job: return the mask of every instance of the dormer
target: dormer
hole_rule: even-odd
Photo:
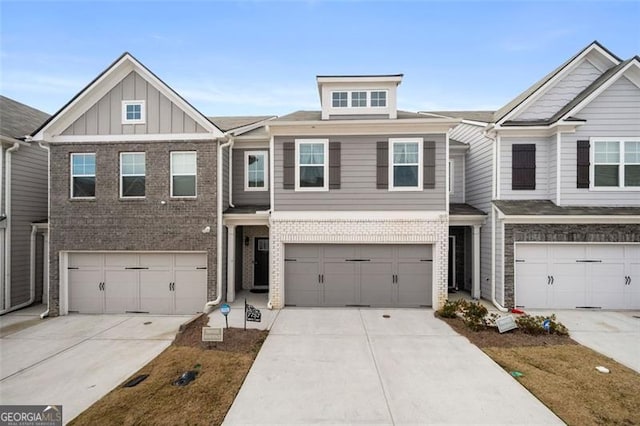
[[[334,119],[363,118],[384,118],[395,119],[397,115],[397,87],[402,81],[403,74],[396,74],[392,75],[334,76],[316,76],[321,103],[323,120]]]

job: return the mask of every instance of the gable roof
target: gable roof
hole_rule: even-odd
[[[26,105],[4,96],[0,95],[0,135],[6,137],[16,139],[22,139],[48,119],[49,114]]]
[[[465,120],[481,122],[488,123],[492,122],[495,111],[479,110],[481,111],[420,111],[421,114],[428,114],[441,116],[445,117],[456,118],[460,118]]]
[[[299,110],[289,114],[273,119],[277,122],[282,121],[328,121],[326,120],[322,120],[322,111]],[[423,114],[399,110],[397,112],[397,119],[402,120],[403,119],[423,119],[428,118]],[[337,118],[332,121],[348,121],[348,118]],[[356,118],[359,119],[367,119],[366,114],[364,118]],[[380,119],[378,116],[372,119]],[[396,119],[387,119],[393,121]],[[356,119],[355,117],[351,119]]]
[[[228,131],[236,129],[253,124],[255,124],[276,117],[272,115],[270,116],[211,116],[207,117],[210,121],[223,131]]]
[[[640,207],[608,207],[586,206],[558,206],[549,200],[494,200],[493,203],[504,215],[531,216],[562,216],[595,215],[640,215]]]
[[[65,114],[70,112],[75,107],[89,96],[93,90],[97,88],[99,84],[105,81],[115,72],[128,64],[135,70],[142,74],[162,93],[187,112],[200,124],[206,129],[211,132],[222,136],[222,131],[218,128],[211,121],[156,75],[128,52],[125,52],[112,63],[89,83],[68,102],[39,127],[31,133],[31,137],[43,136],[43,132],[50,127]]]

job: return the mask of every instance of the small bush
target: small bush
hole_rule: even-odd
[[[463,321],[470,329],[474,331],[478,331],[482,329],[486,326],[485,317],[488,313],[487,308],[478,302],[465,302],[462,308],[462,313]]]
[[[517,326],[525,333],[534,335],[547,334],[568,335],[568,329],[563,324],[559,322],[554,313],[549,317],[524,315],[517,318],[516,321]],[[543,322],[548,319],[549,321],[549,330],[547,331],[543,326]]]
[[[459,309],[459,301],[455,301],[447,300],[444,305],[441,309],[437,311],[438,315],[445,318],[453,318],[457,317]]]

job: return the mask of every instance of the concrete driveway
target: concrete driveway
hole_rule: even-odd
[[[224,424],[332,424],[358,423],[365,424],[479,424],[553,424],[562,422],[507,373],[466,339],[452,331],[446,324],[434,318],[432,310],[326,309],[287,309],[280,312],[268,337],[225,420]]]
[[[42,320],[27,319],[23,313],[23,320],[30,321],[29,327],[21,330],[20,323],[16,318],[20,313],[0,317],[0,325],[4,331],[0,340],[0,404],[14,404],[63,405],[63,419],[65,423],[71,420],[164,350],[172,341],[180,325],[191,317],[183,316],[107,315],[81,315],[77,314]]]
[[[634,370],[640,372],[640,311],[612,311],[578,310],[566,310],[554,312],[558,319],[569,329],[571,337],[579,343],[605,355]],[[535,310],[528,312],[532,315],[548,315],[553,312]]]

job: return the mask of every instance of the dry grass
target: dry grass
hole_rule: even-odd
[[[508,347],[487,347],[483,349],[491,358],[508,371],[519,371],[525,375],[516,379],[569,425],[640,425],[640,374],[590,349],[580,345],[555,345],[550,346]],[[594,367],[599,365],[603,365],[610,369],[610,374],[598,373]]]

